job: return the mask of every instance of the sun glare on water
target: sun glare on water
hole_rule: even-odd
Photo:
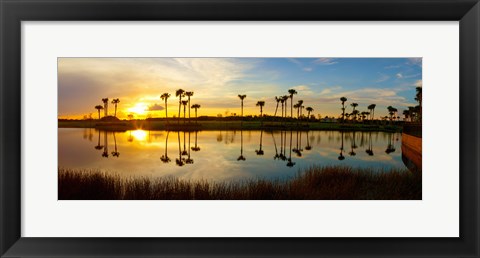
[[[143,141],[146,140],[147,134],[147,132],[143,130],[134,130],[136,131],[132,131],[131,133],[134,138],[139,141]]]

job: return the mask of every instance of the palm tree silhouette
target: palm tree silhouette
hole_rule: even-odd
[[[191,108],[195,109],[195,115],[196,123],[198,123],[198,121],[197,110],[202,106],[198,104],[194,104],[190,106],[192,107]]]
[[[279,104],[281,100],[281,97],[279,97],[275,96],[275,100],[277,104],[276,105],[275,113],[274,116],[276,116]]]
[[[307,117],[308,119],[306,120],[310,120],[310,113],[314,111],[315,110],[311,107],[307,107],[306,110],[308,113],[307,112]]]
[[[338,159],[339,160],[343,160],[346,158],[343,156],[344,146],[344,133],[345,132],[341,131],[341,144],[340,153]]]
[[[263,108],[265,105],[265,101],[259,101],[256,103],[257,104],[255,105],[260,107],[260,116],[262,123],[263,126],[263,118],[262,120],[263,114]]]
[[[341,97],[340,100],[342,104],[342,124],[345,120],[345,103],[347,100],[347,98],[345,97]]]
[[[103,106],[99,105],[96,105],[95,108],[96,109],[98,110],[98,114],[99,118],[98,118],[100,121],[100,110],[104,109]]]
[[[160,97],[163,101],[164,99],[165,105],[165,116],[166,114],[165,118],[168,124],[168,103],[167,105],[168,98],[172,95],[168,93],[163,93]]]
[[[301,157],[302,155],[302,153],[301,153],[303,150],[301,146],[301,132],[297,130],[296,133],[296,148],[293,149],[293,151],[298,155],[296,156]],[[300,141],[299,138],[299,133],[300,135]]]
[[[369,111],[370,109],[371,119],[372,121],[374,118],[374,112],[376,105],[377,104],[371,104],[367,107],[368,109]]]
[[[102,147],[104,146],[100,145],[100,130],[98,130],[98,142],[96,147],[95,145],[95,149],[100,150],[104,148]]]
[[[114,115],[116,118],[117,106],[119,102],[120,104],[120,101],[117,97],[116,99],[113,99],[111,103],[114,104],[115,110]]]
[[[177,131],[178,140],[178,144],[179,156],[176,160],[176,165],[181,166],[185,165],[184,160],[182,157],[181,149],[180,132],[181,131]]]
[[[289,89],[288,92],[290,94],[291,104],[291,118],[293,118],[293,95],[298,93],[297,92],[295,89]]]
[[[388,106],[387,109],[389,113],[390,117],[390,121],[392,122],[393,116],[397,110],[397,109],[391,106]]]
[[[184,101],[186,100],[182,101],[182,105],[184,106],[184,123],[185,125],[186,117],[186,107],[188,103],[188,101]]]
[[[243,155],[243,130],[240,130],[241,142],[240,156],[237,159],[237,161],[245,161],[246,159]]]
[[[355,110],[355,108],[359,105],[356,103],[351,103],[352,108],[353,107],[352,113],[353,117],[354,115],[353,120],[356,120],[356,117],[358,113],[358,111],[359,110]],[[355,111],[356,111],[357,111],[356,113]]]
[[[299,120],[302,115],[302,109],[304,108],[303,104],[303,100],[298,100],[298,102],[297,102],[299,106],[298,109],[299,107],[299,113],[298,118]]]
[[[416,94],[415,99],[419,104],[419,121],[421,121],[422,117],[422,87],[416,87]]]
[[[186,133],[187,132],[183,131],[183,149],[181,155],[184,156],[188,155],[188,153],[186,149]]]
[[[115,144],[114,147],[114,151],[110,154],[113,154],[111,155],[118,158],[120,154],[117,150],[117,146],[115,132],[113,132],[114,144]]]
[[[177,124],[179,124],[181,112],[182,98],[183,97],[185,96],[185,91],[182,89],[178,89],[176,92],[176,97],[179,97],[179,104],[178,117]]]
[[[108,116],[108,103],[109,99],[107,98],[103,98],[102,100],[104,104],[104,116]]]
[[[190,99],[192,95],[193,97],[194,93],[193,91],[189,92],[185,92],[185,94],[188,98],[188,102],[189,110],[188,108],[189,113],[188,111],[189,117],[189,123],[190,121],[190,117],[191,119],[190,112],[191,104]]]
[[[261,130],[260,139],[260,141],[259,150],[255,150],[256,154],[259,155],[264,155],[264,151],[262,149],[262,144],[263,134],[263,130]]]
[[[246,95],[240,95],[239,93],[238,97],[240,98],[241,102],[241,116],[243,119],[243,108],[244,100],[246,97]]]
[[[164,155],[161,156],[160,160],[164,163],[168,163],[172,160],[168,157],[168,139],[170,131],[167,131],[167,133],[165,141],[165,151]]]

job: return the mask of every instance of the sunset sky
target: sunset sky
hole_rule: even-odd
[[[242,94],[248,95],[244,101],[244,115],[259,114],[259,108],[254,105],[261,99],[266,102],[264,114],[273,115],[276,107],[275,96],[287,95],[288,89],[296,89],[298,94],[294,96],[294,103],[303,99],[305,107],[313,107],[315,115],[338,117],[341,112],[340,97],[344,96],[348,99],[346,112],[351,112],[350,103],[355,102],[359,104],[357,111],[367,111],[368,104],[376,104],[375,117],[388,115],[386,107],[390,105],[396,107],[400,113],[409,106],[419,105],[414,101],[416,86],[422,86],[422,62],[420,58],[58,58],[58,118],[80,118],[91,113],[94,118],[99,118],[95,105],[102,105],[101,98],[120,98],[117,116],[122,119],[133,113],[135,118],[156,117],[165,117],[164,103],[160,98],[161,94],[167,92],[172,95],[168,100],[168,117],[178,116],[178,98],[174,97],[177,88],[195,92],[190,103],[202,105],[197,114],[210,116],[240,114],[240,101],[237,95]],[[109,103],[109,112],[112,116],[114,111],[113,105]]]

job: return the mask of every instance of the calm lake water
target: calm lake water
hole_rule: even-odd
[[[147,176],[151,177],[174,176],[186,179],[228,180],[250,178],[286,178],[313,165],[342,165],[356,167],[382,169],[405,168],[401,158],[401,133],[369,132],[309,131],[214,131],[184,132],[150,131],[138,130],[123,132],[109,132],[92,129],[80,129],[60,128],[58,132],[58,167],[78,169],[98,169],[127,176]]]

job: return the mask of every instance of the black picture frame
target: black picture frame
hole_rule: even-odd
[[[1,37],[0,54],[0,193],[0,257],[159,257],[174,256],[178,257],[251,256],[299,256],[334,257],[338,256],[367,257],[479,257],[479,136],[479,130],[480,16],[480,5],[477,0],[179,0],[118,0],[114,1],[100,0],[0,0]],[[285,21],[302,20],[435,21],[459,21],[460,25],[460,232],[460,238],[31,238],[21,237],[21,79],[21,21],[78,21],[93,20],[97,21],[168,20],[210,20],[214,21],[231,20],[280,20]]]

